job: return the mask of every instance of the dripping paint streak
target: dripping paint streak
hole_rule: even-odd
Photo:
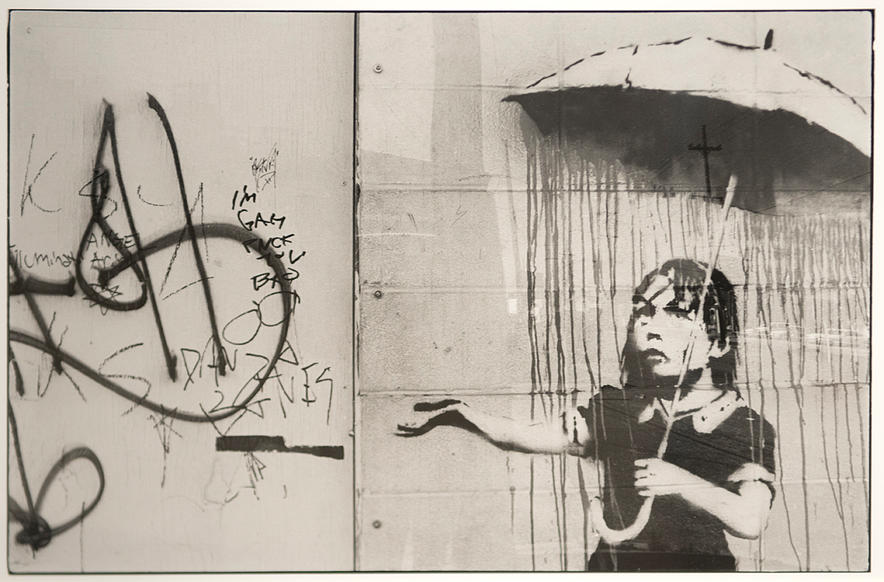
[[[844,384],[844,341],[843,336],[844,322],[842,318],[843,310],[843,299],[842,286],[837,284],[836,289],[838,360],[837,374],[838,378],[838,384],[844,388],[844,425],[847,444],[847,464],[852,486],[856,481],[853,460],[855,456],[852,439],[852,433],[850,423],[849,398],[848,387]],[[831,228],[831,244],[833,249],[844,249],[844,237],[842,229],[838,228],[838,223],[834,223],[835,228]],[[835,271],[837,279],[843,281],[843,262],[842,257],[838,256],[835,262]],[[853,505],[848,503],[848,509],[853,523]]]
[[[668,229],[668,234],[670,249],[670,255],[674,257],[675,255],[675,245],[673,235],[673,230],[671,210],[670,200],[671,198],[671,192],[667,193],[664,193],[666,204],[666,213]]]
[[[598,223],[600,215],[601,186],[600,181],[600,161],[594,166],[595,192],[595,213],[593,209],[591,192],[586,193],[589,207],[589,219],[593,258],[593,267],[596,325],[596,368],[599,378],[599,385],[603,385],[603,378],[601,362],[601,305],[600,301],[601,289],[601,267],[599,238],[601,235],[599,231],[601,227]]]
[[[605,215],[609,268],[610,272],[609,279],[609,290],[610,294],[612,326],[614,335],[614,348],[618,357],[618,361],[622,366],[622,354],[619,348],[620,344],[618,336],[615,305],[615,297],[617,289],[616,278],[616,257],[617,253],[616,246],[618,238],[619,210],[619,198],[616,169],[615,164],[609,164],[607,168],[606,191],[606,217]],[[613,222],[613,235],[607,231],[610,217],[609,206],[609,194],[613,192],[614,201]]]
[[[747,234],[752,233],[751,239],[755,242],[755,280],[756,302],[756,322],[760,327],[764,324],[761,316],[763,305],[762,306],[763,286],[761,279],[761,268],[760,251],[756,242],[759,238],[760,229],[755,224],[751,224],[751,230]],[[763,341],[757,341],[758,353],[757,360],[759,363],[759,372],[758,383],[760,402],[759,412],[762,417],[766,418],[766,395],[762,381],[763,377]],[[764,433],[762,429],[759,433],[759,450],[763,451],[766,443]],[[764,550],[764,545],[760,549],[760,562],[763,566]],[[780,465],[777,472],[782,473],[782,466]]]
[[[865,429],[864,425],[860,393],[861,387],[857,384],[856,409],[859,430],[861,451],[861,463],[862,479],[864,494],[864,499],[866,506],[866,515],[868,516],[870,508],[869,484],[867,462],[867,453],[865,445]],[[865,267],[863,259],[863,227],[856,230],[858,266],[857,283],[855,291],[861,287],[865,288],[864,280],[865,276]],[[863,301],[859,293],[855,293],[859,309],[862,313],[865,326],[868,330],[869,322],[869,318]],[[871,366],[866,365],[867,369]],[[856,381],[859,382],[858,376]]]
[[[568,295],[570,327],[571,361],[573,377],[573,383],[572,390],[576,392],[578,387],[575,329],[574,308],[574,296],[575,292],[574,281],[573,240],[573,177],[569,172],[568,184],[567,225],[567,245],[568,249],[567,258],[568,288]]]
[[[777,248],[789,249],[788,256],[788,264],[783,264],[779,261],[773,261],[774,280],[784,283],[785,287],[779,294],[782,313],[786,323],[786,331],[788,347],[787,358],[789,373],[789,386],[794,396],[798,414],[800,447],[801,451],[801,482],[803,497],[803,502],[805,538],[805,566],[806,570],[811,570],[811,558],[809,512],[807,481],[807,466],[803,387],[796,383],[793,350],[792,324],[798,324],[799,335],[803,331],[802,321],[795,321],[794,314],[794,299],[791,292],[796,285],[792,268],[793,250],[797,245],[788,243],[797,240],[801,240],[799,232],[788,232],[784,224],[778,224],[776,229],[777,233]],[[786,304],[791,297],[793,305],[793,322],[788,322],[789,314]],[[798,351],[803,357],[803,347]],[[799,343],[803,346],[803,342],[799,336]]]
[[[747,214],[743,213],[736,229],[737,243],[740,255],[743,278],[742,311],[744,319],[744,325],[748,328],[748,306],[749,282],[751,262],[747,255]],[[749,364],[747,354],[742,357],[744,367],[747,405],[752,410],[752,391],[749,381]],[[752,462],[760,462],[761,448],[756,449],[754,445],[755,441],[754,428],[752,421],[748,423],[752,455]],[[761,571],[761,554],[760,549],[763,544],[763,530],[758,540],[754,542],[755,556],[754,562],[756,571]]]
[[[549,222],[552,228],[548,232],[547,245],[545,251],[548,257],[547,264],[552,266],[553,274],[551,285],[554,315],[553,320],[555,335],[556,359],[556,394],[561,395],[563,391],[564,377],[564,355],[562,329],[560,291],[561,291],[560,252],[559,244],[561,236],[559,226],[560,205],[562,190],[562,181],[560,147],[553,148],[552,181],[548,189],[544,194],[544,198],[550,200],[551,208],[549,215]],[[556,486],[556,461],[560,459],[550,455],[551,485],[553,493],[556,519],[557,541],[559,546],[560,564],[563,564],[564,521],[559,501],[559,496]],[[549,416],[554,417],[556,408],[550,384],[549,399]],[[549,242],[553,243],[551,251]]]
[[[849,541],[843,509],[836,490],[829,461],[828,444],[826,435],[828,431],[825,420],[825,388],[819,388],[820,428],[824,467],[832,496],[834,508],[839,518],[844,545],[844,552],[846,563],[846,569],[850,571],[850,564]],[[821,344],[820,337],[824,327],[821,321],[821,313],[823,309],[823,300],[819,291],[821,283],[816,258],[812,259],[811,277],[811,300],[813,308],[814,330],[817,338],[815,342],[816,382],[818,386],[822,386],[822,374],[820,358],[821,350]],[[814,225],[813,238],[810,240],[818,240],[822,226],[820,219]],[[818,257],[818,252],[812,255]]]
[[[853,380],[852,384],[856,409],[859,413],[860,421],[858,425],[860,451],[859,460],[861,472],[861,481],[864,493],[864,501],[867,516],[869,511],[868,488],[866,481],[864,434],[862,430],[861,411],[859,404],[859,376],[857,346],[857,341],[850,341],[850,357]],[[856,236],[856,229],[850,228],[844,221],[842,234],[844,238],[842,246],[843,256],[842,264],[844,269],[844,273],[841,280],[846,281],[851,285],[856,285],[856,275],[853,271],[852,265],[856,263],[855,258],[853,240]],[[851,297],[846,297],[845,304],[848,319],[851,323],[851,335],[855,336],[857,322],[854,318],[855,311],[851,306]],[[845,393],[845,414],[847,418],[850,414],[848,394]],[[851,456],[851,473],[853,476],[853,456]],[[845,386],[846,393],[849,387]]]
[[[537,189],[537,143],[528,153],[527,176],[528,189],[527,202],[527,216],[526,225],[528,232],[528,239],[526,247],[527,261],[528,296],[528,313],[529,341],[531,345],[531,375],[532,381],[530,405],[530,417],[533,422],[535,415],[535,399],[539,382],[539,363],[538,342],[536,326],[536,261],[538,218],[535,210],[537,203],[536,197]],[[531,559],[532,571],[536,571],[536,552],[534,510],[535,491],[534,482],[535,478],[534,459],[532,456],[529,460],[529,531],[531,550]]]
[[[776,402],[776,414],[775,421],[777,434],[782,434],[781,427],[781,408],[778,388],[776,385],[775,360],[770,329],[769,315],[771,312],[770,293],[765,294],[759,284],[759,299],[766,294],[766,306],[759,300],[759,312],[761,316],[771,362],[771,385],[773,389]],[[796,558],[798,570],[801,570],[801,560],[794,539],[787,495],[783,485],[785,468],[783,462],[782,446],[777,448],[778,456],[778,478],[786,519],[787,531],[790,545]],[[775,284],[771,276],[771,271],[768,258],[759,246],[759,252],[764,260],[758,263],[764,263],[765,282],[764,286],[768,289],[773,289]]]
[[[579,187],[580,199],[580,227],[581,249],[581,285],[582,303],[581,318],[583,351],[585,364],[589,375],[592,394],[596,389],[596,384],[595,379],[590,362],[589,353],[586,338],[586,289],[587,285],[586,280],[586,253],[585,230],[585,219],[584,198],[589,196],[586,190],[588,178],[587,173],[586,162],[581,159],[581,170]]]

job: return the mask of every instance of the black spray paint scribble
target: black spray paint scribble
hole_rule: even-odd
[[[285,279],[290,283],[300,278],[300,272],[293,267],[306,255],[306,249],[299,252],[293,248],[295,234],[291,232],[285,234],[281,233],[287,217],[273,212],[269,214],[260,210],[254,211],[253,207],[257,204],[257,193],[250,193],[246,184],[241,191],[236,190],[231,201],[231,210],[235,210],[237,220],[242,227],[251,232],[260,227],[276,228],[275,234],[264,239],[257,237],[244,241],[243,246],[247,254],[254,255],[256,260],[264,261],[267,255],[272,254],[286,265]],[[251,277],[253,290],[258,291],[269,285],[271,289],[275,289],[279,282],[279,277],[271,272],[262,271]]]
[[[18,428],[11,401],[8,400],[8,418],[19,472],[28,508],[23,509],[12,497],[8,495],[8,515],[20,524],[23,528],[15,535],[16,543],[30,546],[34,552],[48,545],[53,537],[70,529],[85,519],[97,505],[103,494],[105,482],[102,464],[93,451],[85,447],[79,447],[65,453],[51,468],[41,484],[36,500],[33,497],[30,485],[26,475]],[[95,471],[99,480],[99,488],[89,506],[83,506],[77,516],[61,524],[52,526],[41,516],[40,511],[47,492],[60,472],[72,462],[81,459],[88,461]]]
[[[216,440],[216,451],[254,452],[290,452],[307,453],[319,456],[337,459],[343,459],[344,451],[342,446],[304,446],[300,445],[286,446],[283,436],[251,435],[242,435],[238,436],[219,436]]]
[[[262,252],[258,258],[269,268],[275,291],[233,320],[250,315],[255,317],[253,339],[261,328],[272,327],[278,335],[272,355],[246,354],[261,360],[261,366],[250,379],[256,383],[249,391],[246,383],[230,404],[218,403],[208,412],[201,404],[199,411],[182,410],[150,397],[150,382],[143,378],[126,374],[105,374],[101,367],[121,352],[141,348],[141,343],[131,344],[112,354],[96,370],[52,339],[51,329],[35,299],[36,295],[75,297],[78,289],[90,303],[104,311],[126,312],[140,309],[149,302],[162,348],[167,375],[173,381],[183,372],[191,379],[194,363],[182,365],[168,343],[147,258],[162,250],[175,247],[175,255],[182,243],[190,242],[198,278],[192,284],[201,284],[204,303],[211,328],[207,349],[211,349],[211,365],[216,381],[236,366],[236,354],[231,361],[221,341],[222,331],[216,319],[213,296],[198,241],[213,239],[232,241],[246,248],[266,249],[274,247],[248,228],[224,223],[208,223],[195,227],[184,184],[179,155],[170,123],[162,107],[152,95],[148,95],[148,104],[160,120],[170,146],[178,183],[185,225],[149,241],[141,241],[122,175],[112,105],[106,102],[92,178],[80,191],[88,190],[91,213],[73,262],[76,275],[64,281],[48,281],[28,275],[20,267],[28,262],[10,246],[10,296],[23,296],[40,332],[39,337],[16,329],[9,329],[8,355],[15,374],[16,394],[25,395],[25,385],[11,343],[26,345],[52,357],[52,372],[66,375],[76,387],[66,368],[74,370],[134,405],[125,414],[140,406],[149,411],[166,457],[172,435],[181,435],[172,428],[174,422],[209,423],[217,429],[216,422],[239,415],[236,421],[248,412],[263,417],[262,403],[270,399],[256,399],[270,378],[278,379],[276,367],[281,360],[298,366],[298,360],[286,338],[299,296],[290,283],[292,277],[276,252]],[[49,544],[52,538],[79,523],[96,507],[104,489],[104,472],[100,461],[92,450],[84,447],[67,452],[52,466],[34,501],[25,469],[25,458],[19,442],[17,426],[10,401],[9,425],[12,431],[18,468],[27,500],[27,509],[23,509],[12,497],[8,498],[10,516],[23,527],[16,535],[16,543],[28,545],[35,551]],[[52,527],[39,512],[46,490],[60,470],[78,458],[90,462],[99,477],[100,487],[95,497],[73,520]],[[120,207],[111,199],[112,209],[107,208],[112,172],[118,188],[130,235],[119,235],[107,221]],[[122,294],[112,282],[125,271],[134,274],[141,286],[137,298],[125,300],[117,298]],[[115,256],[105,255],[98,261],[88,258],[87,250],[98,242],[93,231],[97,226],[101,233],[101,239],[115,249]],[[266,299],[279,301],[283,313],[277,322],[265,322],[259,306]],[[303,447],[295,452],[338,458],[337,447]],[[119,377],[147,383],[147,392],[138,394],[116,382]],[[30,182],[26,181],[22,201],[30,200],[33,204],[32,187],[40,172]],[[83,269],[87,265],[98,272],[98,284],[87,281]],[[113,166],[110,170],[103,166],[102,159],[109,146]],[[328,381],[320,375],[314,382]],[[198,198],[202,204],[201,188]]]
[[[49,164],[56,156],[58,152],[53,152],[40,167],[32,178],[29,176],[35,139],[35,134],[32,134],[28,151],[24,179],[19,206],[20,216],[24,216],[24,212],[27,203],[29,203],[43,213],[57,213],[62,209],[49,209],[45,208],[35,201],[33,194],[33,188]]]
[[[277,163],[279,152],[277,144],[274,144],[269,152],[266,156],[250,157],[251,167],[251,171],[255,184],[255,190],[259,192],[268,186],[276,187]]]

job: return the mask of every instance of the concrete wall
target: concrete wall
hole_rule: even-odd
[[[186,191],[226,353],[236,368],[219,377],[206,305],[190,242],[165,248],[146,259],[169,345],[178,360],[176,381],[168,376],[150,303],[131,311],[106,310],[77,286],[73,296],[33,296],[59,348],[85,365],[80,371],[69,361],[54,373],[51,355],[15,340],[10,344],[22,382],[9,367],[9,404],[16,418],[23,464],[37,513],[54,529],[85,511],[100,489],[98,468],[83,456],[63,467],[40,495],[41,483],[63,454],[84,446],[93,452],[104,474],[104,491],[93,511],[37,551],[15,540],[23,526],[10,516],[8,562],[14,572],[352,570],[352,496],[351,273],[353,15],[341,14],[188,14],[15,12],[10,25],[10,255],[25,275],[63,282],[75,270],[78,246],[88,234],[82,269],[86,281],[94,284],[103,258],[108,266],[122,255],[91,221],[90,187],[107,106],[113,105],[119,162],[114,164],[108,147],[98,161],[110,172],[108,201],[101,213],[135,253],[116,168],[126,186],[135,226],[144,246],[186,225],[169,142],[157,115],[148,105],[148,92],[162,105],[174,133]],[[286,334],[284,353],[260,393],[249,399],[279,343],[281,288],[260,278],[271,270],[235,240],[202,237],[204,223],[222,222],[243,232],[237,214],[245,222],[277,215],[275,223],[256,225],[250,235],[288,236],[284,261],[301,275],[291,283],[300,298]],[[278,435],[286,446],[339,446],[343,460],[300,453],[216,451],[217,436]],[[23,295],[10,299],[10,329],[43,338]],[[9,497],[29,512],[10,430]],[[130,269],[115,280],[118,301],[137,298],[142,287]],[[134,402],[106,388],[109,380],[135,394]],[[198,421],[175,419],[182,412],[195,412]],[[244,186],[256,201],[239,204]],[[198,422],[203,411],[215,421]]]
[[[361,569],[581,570],[598,539],[585,520],[581,494],[597,490],[596,468],[585,461],[505,453],[462,431],[443,427],[415,440],[394,437],[395,426],[419,400],[455,395],[484,410],[522,419],[553,415],[568,403],[584,401],[599,383],[615,384],[632,289],[644,273],[673,255],[704,258],[721,227],[717,204],[703,201],[702,160],[685,157],[678,179],[695,187],[678,189],[638,167],[624,164],[603,145],[554,134],[546,141],[518,105],[501,100],[547,73],[604,48],[702,35],[759,45],[772,27],[780,54],[845,87],[868,105],[869,22],[866,15],[496,15],[434,15],[361,15],[359,22],[359,232],[358,563]],[[758,542],[731,541],[741,570],[864,569],[868,554],[869,207],[867,191],[843,194],[837,186],[814,194],[830,214],[794,213],[793,192],[821,189],[800,175],[795,182],[777,181],[777,195],[787,216],[766,216],[735,209],[728,223],[719,266],[737,286],[743,328],[740,373],[744,396],[774,424],[779,436],[777,493],[766,534]],[[528,271],[535,272],[537,341],[529,337]],[[812,46],[838,38],[854,48],[815,58]],[[542,373],[532,385],[532,359]]]
[[[605,48],[703,35],[757,45],[773,27],[779,54],[827,78],[869,109],[869,17],[865,14],[365,14],[358,16],[358,43],[348,14],[139,14],[18,12],[10,23],[10,259],[22,275],[61,282],[81,267],[72,295],[16,294],[10,298],[10,407],[8,564],[13,572],[393,570],[581,570],[597,541],[585,516],[585,498],[599,487],[596,466],[586,461],[500,452],[472,435],[444,427],[410,441],[393,434],[417,400],[456,395],[478,408],[521,419],[552,417],[565,406],[583,402],[601,383],[615,384],[632,289],[644,273],[672,255],[704,258],[714,234],[725,228],[720,267],[737,286],[743,327],[740,381],[744,396],[774,424],[779,434],[777,494],[766,535],[755,543],[731,542],[742,570],[863,569],[868,556],[869,408],[869,202],[864,177],[839,183],[830,163],[809,176],[773,176],[781,217],[736,209],[723,227],[715,203],[703,199],[701,158],[686,154],[664,181],[595,134],[544,133],[519,104],[501,100],[544,75]],[[284,237],[282,263],[298,296],[286,330],[280,320],[283,298],[264,261],[232,239],[204,235],[233,232]],[[99,296],[98,269],[171,234],[170,244],[145,258],[153,283],[129,267]],[[189,243],[171,145],[149,93],[162,105],[174,135],[197,245]],[[233,368],[221,376],[197,256],[205,267],[223,347]],[[276,450],[222,451],[218,437],[273,436]],[[106,302],[138,299],[150,285],[158,298],[130,311],[107,309]],[[178,373],[170,378],[152,304],[156,304]],[[720,191],[729,171],[713,160],[714,186]],[[112,110],[116,143],[101,143]],[[107,185],[105,207],[91,204]],[[537,335],[529,335],[529,312],[535,313]],[[354,105],[358,107],[356,144],[352,143]],[[358,179],[354,229],[354,163]]]

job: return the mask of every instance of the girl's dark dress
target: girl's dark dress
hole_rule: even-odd
[[[766,483],[773,494],[775,430],[741,400],[730,396],[714,402],[694,414],[674,421],[664,460],[680,467],[715,485],[736,493],[742,481],[757,480]],[[708,571],[735,570],[735,560],[728,547],[722,522],[707,512],[694,507],[677,495],[656,496],[649,522],[637,538],[612,547],[602,541],[589,561],[587,569],[595,571]],[[655,409],[652,417],[642,423],[638,418],[650,403],[641,396],[632,396],[629,391],[606,386],[581,410],[592,436],[588,453],[603,464],[605,476],[603,492],[604,515],[609,528],[621,529],[633,523],[644,498],[638,495],[634,487],[635,459],[655,457],[665,429],[665,421],[661,412]]]

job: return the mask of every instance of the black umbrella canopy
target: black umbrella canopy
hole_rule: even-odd
[[[594,58],[583,59],[505,99],[519,103],[543,135],[559,135],[570,148],[590,148],[620,160],[625,166],[642,171],[654,182],[675,188],[705,190],[705,160],[708,164],[713,195],[722,195],[731,173],[740,179],[734,205],[755,212],[786,213],[800,207],[813,212],[812,192],[826,192],[851,199],[867,199],[870,189],[869,116],[855,100],[820,78],[784,63],[760,47],[742,47],[709,39],[685,39],[671,43],[624,47],[605,58],[606,53],[596,53]],[[791,204],[795,199],[805,199],[801,205]]]

